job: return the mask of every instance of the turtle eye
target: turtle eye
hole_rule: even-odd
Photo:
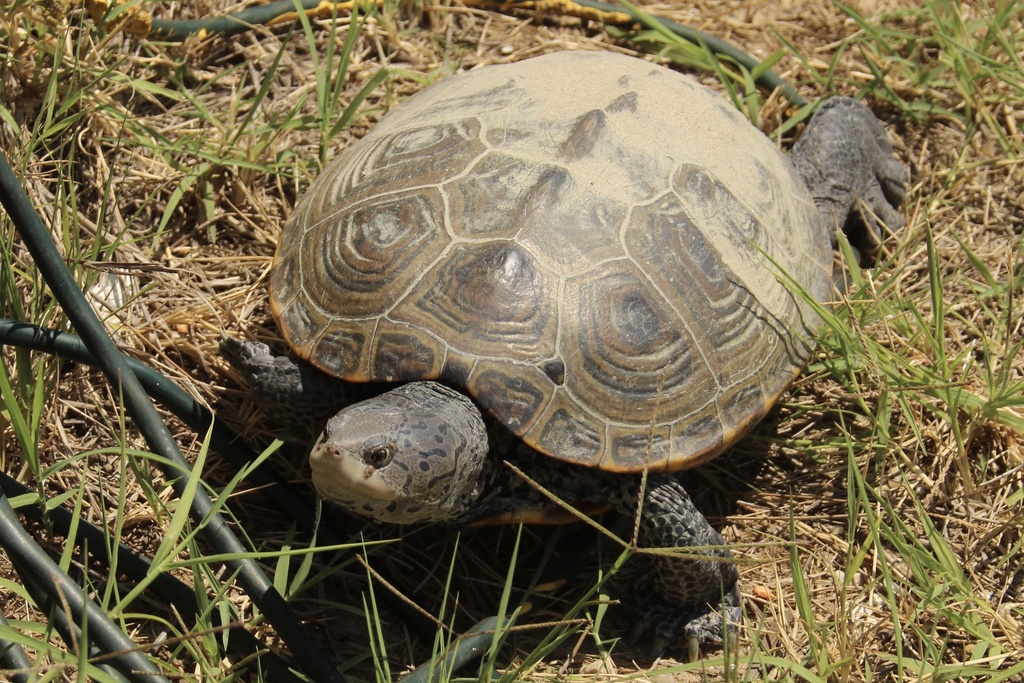
[[[364,449],[364,459],[366,463],[377,469],[379,469],[389,464],[392,460],[394,455],[393,450],[389,445],[376,445]]]

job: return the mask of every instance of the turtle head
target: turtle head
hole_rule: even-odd
[[[486,430],[479,410],[467,397],[445,386],[432,382],[414,382],[343,409],[330,419],[309,455],[314,485],[325,498],[356,514],[383,522],[408,523],[455,520],[470,508],[482,489],[488,450]]]

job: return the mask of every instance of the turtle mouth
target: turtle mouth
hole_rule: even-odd
[[[312,449],[309,458],[314,486],[328,499],[349,498],[365,499],[382,501],[395,499],[394,491],[382,475],[379,469],[364,463],[358,455],[342,448],[318,442]]]

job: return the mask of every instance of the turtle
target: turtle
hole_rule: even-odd
[[[737,568],[722,537],[696,508],[676,472],[702,464],[732,446],[765,416],[813,354],[820,321],[815,305],[834,294],[833,264],[838,231],[843,230],[866,263],[871,260],[886,230],[898,230],[908,178],[882,125],[866,106],[848,97],[823,101],[789,157],[717,94],[687,75],[637,57],[602,51],[562,51],[513,63],[484,66],[444,78],[392,108],[369,133],[330,162],[298,203],[281,233],[270,278],[270,307],[291,352],[276,356],[266,344],[226,338],[224,350],[259,399],[280,415],[322,415],[323,427],[309,454],[313,485],[324,498],[359,516],[384,522],[470,524],[491,518],[527,519],[553,496],[566,502],[597,501],[637,520],[640,547],[693,549],[685,554],[641,553],[642,579],[626,589],[641,629],[651,629],[656,650],[685,637],[692,656],[702,644],[718,644],[742,617]]]

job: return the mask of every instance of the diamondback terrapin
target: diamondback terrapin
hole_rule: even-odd
[[[868,109],[850,99],[834,98],[823,103],[789,159],[714,92],[674,71],[632,57],[596,52],[561,52],[509,65],[484,67],[444,79],[394,108],[368,135],[329,164],[301,201],[281,235],[271,278],[271,305],[282,332],[298,360],[272,356],[265,345],[228,340],[226,348],[257,394],[290,408],[330,407],[344,382],[397,382],[399,387],[345,408],[329,419],[310,456],[315,486],[324,497],[360,515],[383,521],[464,523],[537,506],[544,498],[503,464],[508,459],[565,501],[603,500],[631,516],[642,503],[640,545],[652,547],[723,546],[723,540],[696,509],[672,471],[693,467],[723,452],[761,419],[807,361],[819,321],[807,300],[830,297],[835,229],[844,227],[863,252],[872,252],[883,227],[898,228],[906,177],[881,126]],[[692,646],[722,637],[722,619],[739,620],[738,572],[719,547],[699,559],[651,555],[652,575],[629,596],[661,644],[685,633]]]

